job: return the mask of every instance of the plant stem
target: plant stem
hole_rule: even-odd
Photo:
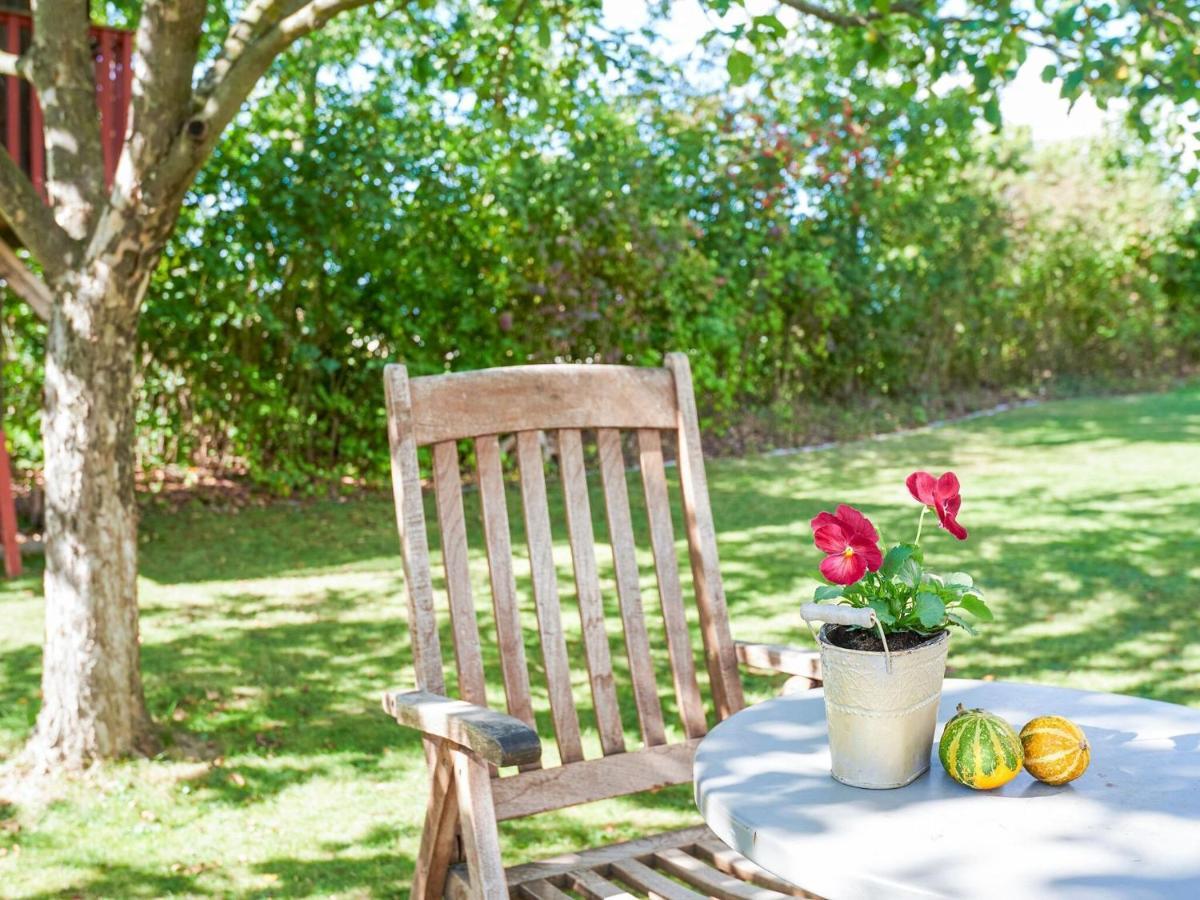
[[[922,508],[918,524],[916,536],[914,542],[915,545],[919,545],[921,536],[924,518],[928,510],[928,506],[922,506]]]

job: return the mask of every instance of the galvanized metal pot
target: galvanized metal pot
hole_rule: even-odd
[[[888,654],[845,649],[830,643],[828,623],[820,630],[819,639],[833,777],[843,783],[860,788],[885,789],[906,786],[928,770],[939,702],[944,678],[949,638],[948,631],[916,648]]]

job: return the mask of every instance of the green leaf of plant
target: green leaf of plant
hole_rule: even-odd
[[[963,572],[953,572],[945,577],[945,583],[947,586],[956,585],[969,588],[974,584],[972,577],[968,574]]]
[[[891,626],[895,624],[897,620],[889,608],[886,600],[880,599],[874,599],[868,602],[869,607],[874,610],[880,622],[886,626]]]
[[[764,31],[769,31],[774,37],[786,37],[788,33],[787,27],[783,25],[775,15],[771,14],[766,14],[753,17],[753,21],[756,26]]]
[[[973,616],[982,621],[992,621],[994,617],[990,610],[981,598],[973,594],[964,594],[960,600],[961,608]]]
[[[835,585],[823,585],[816,588],[814,595],[814,600],[819,602],[821,601],[839,598],[843,596],[845,590],[843,586]]]
[[[913,548],[909,545],[900,544],[892,548],[888,552],[879,571],[881,576],[885,578],[890,578],[895,575],[902,563],[913,555]]]
[[[972,635],[976,633],[972,626],[964,619],[962,617],[951,611],[947,611],[946,616],[947,619],[954,624],[964,629],[968,633]]]
[[[941,599],[935,594],[927,592],[920,592],[916,598],[915,609],[919,623],[926,628],[932,628],[942,624],[946,617],[946,608]]]
[[[995,128],[999,128],[1002,122],[1002,113],[998,98],[993,94],[985,103],[983,109],[983,115],[985,120]]]
[[[727,68],[732,84],[736,86],[744,85],[749,79],[753,71],[753,60],[750,55],[742,51],[735,50],[730,53],[727,62]]]
[[[895,577],[896,581],[910,588],[915,588],[920,584],[922,575],[922,568],[915,560],[910,557],[902,562],[897,571]]]

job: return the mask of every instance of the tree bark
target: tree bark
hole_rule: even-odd
[[[42,689],[43,703],[29,751],[38,768],[80,768],[97,759],[153,752],[158,744],[145,705],[140,673],[137,595],[137,514],[134,492],[134,449],[137,310],[150,273],[143,265],[132,271],[112,258],[101,258],[61,278],[46,343],[44,429],[47,535],[45,585],[46,619]]]
[[[43,424],[46,491],[46,622],[41,711],[26,754],[39,769],[81,768],[96,760],[154,751],[158,743],[145,703],[140,673],[137,595],[137,513],[134,494],[137,319],[145,290],[178,217],[185,192],[222,133],[277,55],[336,15],[372,0],[248,0],[199,85],[195,71],[208,3],[203,0],[144,0],[137,33],[130,123],[111,187],[106,186],[89,35],[88,6],[76,0],[38,0],[33,6],[34,36],[28,59],[0,56],[0,66],[27,78],[37,92],[45,121],[48,206],[16,163],[0,149],[0,217],[42,267],[40,283],[13,254],[0,252],[0,271],[42,315],[49,314]]]

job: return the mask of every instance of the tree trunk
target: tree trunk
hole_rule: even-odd
[[[39,768],[81,768],[96,759],[153,752],[157,743],[145,705],[140,673],[137,592],[137,514],[134,492],[135,385],[137,312],[149,274],[112,259],[93,260],[60,280],[47,342],[43,427],[47,534],[45,587],[46,619],[41,711],[28,751]]]

